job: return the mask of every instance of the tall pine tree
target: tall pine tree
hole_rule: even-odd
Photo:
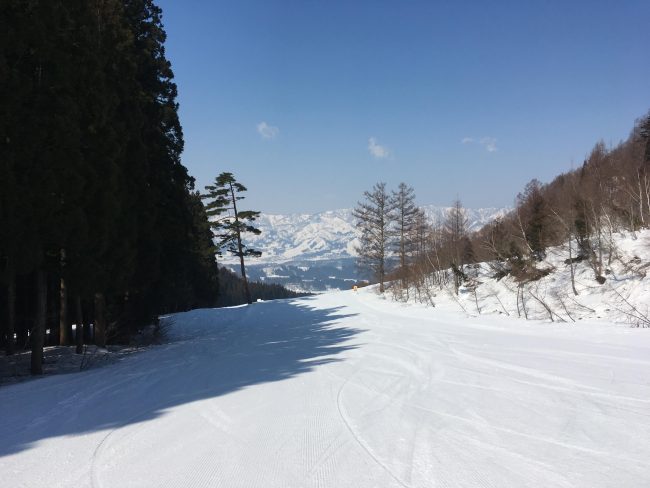
[[[259,257],[261,252],[247,247],[243,242],[242,235],[249,233],[258,235],[262,232],[252,225],[261,212],[255,211],[237,209],[237,202],[245,198],[242,194],[247,191],[246,187],[237,181],[232,173],[224,172],[217,176],[213,185],[206,186],[207,193],[202,198],[210,200],[206,207],[208,216],[213,218],[213,226],[218,241],[217,245],[218,249],[225,249],[233,255],[239,257],[246,300],[248,304],[252,303],[250,290],[245,270],[245,257]]]

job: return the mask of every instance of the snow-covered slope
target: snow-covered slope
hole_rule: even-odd
[[[603,257],[604,284],[599,284],[595,279],[595,273],[587,259],[574,264],[575,293],[571,281],[571,268],[567,262],[570,253],[567,245],[549,248],[544,260],[535,265],[539,269],[549,273],[541,279],[523,283],[510,276],[501,278],[497,275],[498,263],[483,263],[466,267],[465,272],[471,280],[460,288],[458,296],[453,293],[452,285],[442,286],[430,276],[428,286],[419,290],[428,290],[428,293],[419,293],[413,287],[408,295],[410,301],[430,302],[437,306],[444,304],[466,312],[471,315],[486,314],[499,314],[551,321],[572,323],[587,319],[595,319],[650,328],[650,230],[635,232],[614,233],[606,246],[612,250],[611,254],[605,250]],[[407,294],[395,288],[393,295],[399,300],[405,299]],[[572,257],[576,253],[574,244]]]
[[[262,232],[259,236],[246,236],[246,241],[249,246],[263,252],[262,257],[251,262],[281,263],[299,260],[328,260],[352,257],[356,256],[355,248],[357,244],[355,222],[351,209],[342,209],[313,214],[296,214],[284,215],[262,214],[256,223]],[[475,230],[481,227],[497,216],[502,215],[508,209],[492,208],[466,209],[469,230]],[[424,206],[424,210],[432,221],[442,221],[448,209],[444,207]],[[221,260],[225,263],[232,262],[233,258],[225,257]]]
[[[644,488],[650,485],[650,383],[650,331],[583,322],[575,325],[529,322],[495,315],[470,318],[456,310],[393,303],[366,289],[358,292],[335,292],[298,300],[267,302],[232,309],[198,310],[174,316],[173,341],[99,369],[47,378],[0,388],[0,485],[10,487],[140,488],[247,487],[389,488],[410,487],[588,488],[611,487]]]

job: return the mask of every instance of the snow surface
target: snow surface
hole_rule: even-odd
[[[468,318],[450,306],[403,305],[379,297],[371,288],[292,300],[257,303],[246,307],[194,311],[172,316],[171,342],[100,368],[76,374],[54,376],[0,388],[0,485],[10,487],[447,487],[650,487],[650,329],[619,327],[584,321],[572,325],[519,320],[496,315]]]
[[[453,292],[453,284],[445,286],[429,284],[430,296],[423,294],[418,295],[415,289],[409,290],[408,301],[432,302],[437,306],[445,306],[475,316],[481,314],[507,314],[513,317],[528,315],[528,318],[550,321],[571,323],[584,320],[595,320],[627,326],[650,327],[650,229],[638,232],[613,234],[611,238],[611,253],[605,252],[603,257],[605,282],[601,284],[596,282],[594,271],[587,260],[574,264],[574,278],[577,295],[572,291],[570,266],[565,262],[569,257],[568,245],[549,248],[544,260],[535,264],[538,269],[548,270],[549,274],[538,280],[526,283],[519,283],[511,276],[495,279],[495,263],[482,263],[464,268],[471,281],[460,287],[458,297]],[[393,293],[398,300],[405,300],[408,296]],[[574,243],[573,256],[576,252]]]

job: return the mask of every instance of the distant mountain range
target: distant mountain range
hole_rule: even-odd
[[[312,214],[263,214],[256,220],[256,226],[263,232],[258,236],[246,236],[245,242],[249,247],[263,252],[261,258],[249,259],[247,263],[247,273],[252,280],[281,284],[296,291],[323,291],[333,289],[347,289],[358,280],[370,277],[356,267],[358,236],[351,209],[341,209]],[[479,209],[465,209],[469,231],[477,230],[495,218],[503,215],[510,209],[504,208],[483,208]],[[442,222],[450,207],[424,206],[423,209],[431,222]],[[225,256],[219,261],[234,271],[238,272],[237,260],[230,256]]]
[[[256,220],[256,226],[263,232],[258,236],[246,236],[245,241],[249,247],[262,251],[262,257],[251,261],[251,263],[282,263],[309,260],[326,260],[356,257],[357,235],[352,209],[341,209],[312,214],[263,214]],[[465,209],[470,231],[477,230],[495,218],[506,213],[509,209],[499,208],[483,208],[479,209]],[[430,221],[443,221],[449,207],[422,206]],[[224,257],[221,262],[236,262],[232,258]]]

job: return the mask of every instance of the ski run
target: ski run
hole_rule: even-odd
[[[0,388],[0,485],[10,487],[337,487],[609,487],[644,488],[650,486],[650,330],[587,320],[573,324],[523,320],[496,314],[471,317],[444,303],[435,308],[392,302],[370,288],[282,301],[261,302],[242,307],[198,310],[168,317],[169,343],[124,358],[117,363],[79,373],[53,376]]]

